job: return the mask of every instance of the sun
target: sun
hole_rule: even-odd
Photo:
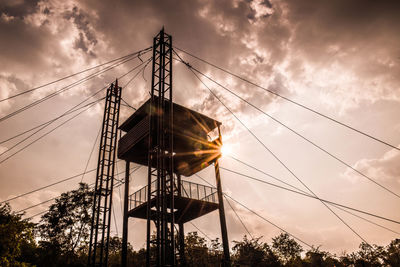
[[[232,152],[232,146],[228,144],[223,144],[220,150],[222,155],[223,156],[227,156],[231,154]]]

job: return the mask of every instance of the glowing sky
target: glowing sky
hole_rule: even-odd
[[[153,38],[163,26],[173,37],[174,45],[292,99],[399,147],[400,138],[400,3],[396,1],[369,1],[353,0],[323,1],[255,1],[202,0],[194,1],[76,1],[60,0],[26,1],[1,0],[0,5],[0,98],[4,98],[95,65],[150,46]],[[208,84],[259,139],[272,151],[306,184],[320,197],[400,220],[400,199],[383,190],[220,88],[207,80]],[[342,127],[241,81],[181,53],[183,58],[233,91],[365,174],[399,194],[400,190],[400,152]],[[0,164],[0,201],[83,171],[101,123],[102,103],[91,109],[28,148]],[[320,202],[277,189],[221,170],[224,191],[291,233],[312,244],[337,253],[355,250],[361,240],[323,206]],[[183,65],[176,62],[174,66],[174,101],[221,121],[224,142],[230,145],[232,155],[302,189],[302,185],[241,125]],[[0,123],[0,141],[56,117],[141,62],[137,59]],[[385,245],[398,235],[335,209],[339,215],[370,243]],[[1,117],[85,76],[81,75],[0,104]],[[11,202],[12,208],[18,210],[56,196],[63,192],[77,187],[78,178]],[[148,98],[150,78],[148,69],[123,90],[123,97],[131,106],[138,107]],[[268,241],[280,231],[239,206],[232,203],[252,234]],[[217,212],[193,222],[212,238],[220,236]],[[144,246],[144,222],[131,219],[129,239],[136,249]],[[228,220],[229,240],[239,240],[246,233],[227,204],[225,204]],[[225,156],[220,165],[271,182],[275,181]],[[122,230],[120,192],[116,188],[114,202],[119,236]],[[142,167],[133,177],[131,192],[143,186],[146,170]],[[210,182],[214,182],[213,167],[200,173]],[[400,226],[368,218],[400,233]],[[1,153],[22,138],[0,144]],[[95,168],[97,161],[97,147],[89,163],[89,169]],[[27,210],[27,216],[43,211],[46,205]],[[131,109],[122,107],[122,121],[132,113]],[[90,183],[94,180],[93,173],[85,176],[84,181]],[[132,74],[119,81],[123,87]],[[122,162],[118,166],[120,173],[125,169]],[[195,229],[188,223],[186,231]],[[141,56],[147,60],[149,54]]]

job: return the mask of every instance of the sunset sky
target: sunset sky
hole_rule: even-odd
[[[174,45],[266,88],[400,148],[400,1],[322,0],[290,1],[256,0],[140,1],[0,0],[0,100],[99,64],[151,46],[154,37],[164,25],[166,32],[172,35]],[[268,148],[319,197],[400,221],[400,198],[384,190],[205,78],[204,81],[254,134]],[[201,62],[177,50],[181,57],[195,67],[292,129],[395,193],[400,195],[400,155],[399,151],[346,128]],[[104,102],[101,102],[9,159],[2,161],[23,146],[72,116],[61,119],[23,143],[0,156],[0,201],[83,172],[101,124]],[[356,250],[361,240],[319,201],[285,191],[221,170],[223,190],[229,195],[287,231],[308,243],[339,254]],[[232,149],[230,155],[304,190],[304,186],[269,153],[192,74],[183,64],[174,60],[174,101],[222,122],[223,142]],[[6,120],[0,120],[0,154],[30,134],[6,142],[2,141],[56,117],[142,62],[135,59]],[[95,71],[93,70],[0,103],[0,118],[76,81]],[[399,235],[331,207],[370,244],[386,245]],[[151,80],[149,67],[127,86],[123,87],[136,72],[131,73],[119,81],[123,89],[122,97],[133,107],[138,107],[148,99]],[[11,206],[16,211],[49,199],[76,188],[82,177],[77,178],[12,201]],[[268,242],[281,231],[233,202],[235,209],[253,236]],[[211,238],[220,237],[218,213],[214,212],[192,222]],[[145,221],[129,219],[129,240],[136,250],[145,246]],[[279,183],[227,156],[220,159],[221,166],[273,183]],[[227,203],[225,203],[229,241],[242,239],[246,232]],[[114,208],[117,224],[112,226],[113,233],[122,236],[121,197],[122,187],[114,190]],[[131,194],[144,185],[147,172],[144,166],[132,175]],[[399,233],[400,225],[359,214],[368,219]],[[215,185],[214,169],[210,167],[199,174]],[[27,210],[26,218],[47,209],[49,203]],[[88,170],[96,168],[98,143],[88,164]],[[133,111],[124,105],[121,109],[121,121],[125,120]],[[84,176],[83,181],[91,184],[95,178],[93,172]],[[205,183],[195,177],[184,177],[192,182]],[[195,231],[194,227],[187,223],[185,231]],[[119,173],[124,170],[124,162],[118,164]],[[140,59],[147,60],[152,53],[146,53]]]

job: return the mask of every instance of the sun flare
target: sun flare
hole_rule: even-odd
[[[220,150],[222,155],[223,156],[227,156],[231,154],[232,152],[232,146],[228,144],[223,144]]]

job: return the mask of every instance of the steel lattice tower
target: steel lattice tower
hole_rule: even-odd
[[[172,38],[162,30],[154,39],[153,46],[152,81],[151,90],[151,103],[149,133],[157,133],[149,138],[148,167],[148,185],[156,181],[154,191],[152,186],[148,186],[147,198],[149,204],[153,197],[156,199],[155,212],[152,212],[150,205],[147,206],[147,257],[146,255],[147,266],[154,262],[158,266],[174,266],[175,262],[174,213],[169,211],[174,210],[174,198],[167,199],[167,192],[174,192],[175,186],[173,171],[173,133],[166,134],[167,129],[173,129],[173,112],[169,112],[169,115],[165,115],[165,109],[172,111],[173,107],[172,96]],[[151,221],[155,222],[156,230],[156,235],[153,239],[151,235]],[[152,255],[151,243],[156,248],[156,252]]]
[[[108,255],[110,231],[113,186],[114,180],[114,171],[116,156],[116,147],[120,105],[121,95],[121,89],[117,81],[107,89],[100,143],[98,162],[94,192],[93,209],[91,227],[88,261],[88,266],[107,266],[108,260]]]
[[[218,209],[219,211],[224,254],[221,262],[222,266],[230,266],[229,246],[223,202],[222,188],[219,170],[218,159],[221,155],[220,149],[222,145],[220,127],[221,123],[207,116],[173,102],[172,79],[172,38],[162,30],[153,40],[153,59],[150,98],[119,126],[120,130],[125,133],[118,142],[118,158],[126,161],[123,230],[121,261],[123,267],[128,266],[127,259],[128,233],[128,221],[129,217],[147,220],[146,266],[187,266],[185,255],[184,224]],[[129,171],[131,162],[148,167],[148,175],[147,184],[132,194],[129,193]],[[188,179],[195,174],[211,165],[215,166],[217,188],[181,179],[182,175]]]

